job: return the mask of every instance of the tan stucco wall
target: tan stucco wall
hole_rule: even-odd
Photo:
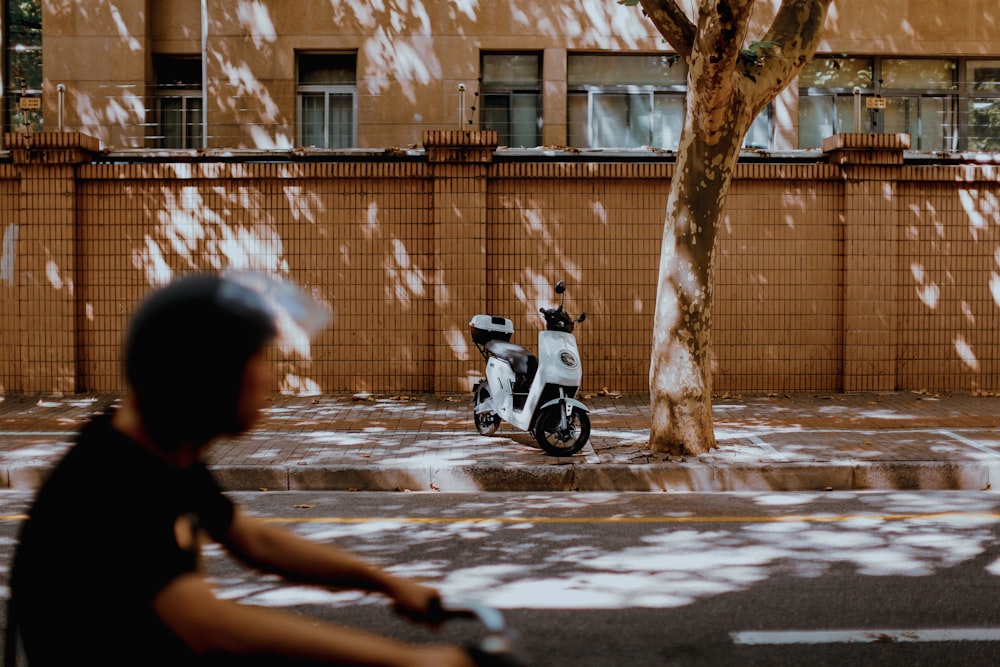
[[[422,131],[459,129],[459,82],[467,85],[471,110],[481,50],[541,50],[544,59],[543,144],[566,145],[565,59],[567,51],[655,52],[669,49],[637,8],[623,7],[613,0],[588,0],[576,3],[549,3],[524,0],[454,3],[423,1],[373,3],[360,0],[241,1],[207,0],[209,123],[212,147],[287,148],[294,143],[295,52],[305,50],[356,50],[358,54],[358,136],[359,148],[418,145]],[[43,3],[46,127],[55,127],[57,84],[67,85],[66,130],[87,132],[110,147],[143,147],[152,53],[201,53],[201,0],[123,0],[116,3],[73,1]],[[994,0],[892,0],[834,0],[820,53],[980,56],[1000,57],[1000,8]],[[776,0],[758,2],[756,23],[767,24]],[[778,148],[794,147],[786,124]]]

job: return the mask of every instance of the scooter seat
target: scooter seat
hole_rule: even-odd
[[[520,377],[533,377],[538,365],[537,358],[525,347],[498,339],[487,341],[485,348],[488,353],[500,359],[508,362],[516,375]]]

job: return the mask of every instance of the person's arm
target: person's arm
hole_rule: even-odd
[[[167,627],[198,654],[250,655],[279,657],[316,663],[383,666],[442,667],[472,667],[473,663],[466,652],[459,647],[442,645],[409,645],[392,639],[307,618],[218,599],[204,577],[197,573],[186,573],[172,580],[153,599],[154,610]]]
[[[300,537],[291,532],[248,515],[237,507],[225,546],[236,556],[251,566],[300,582],[333,588],[379,592],[394,600],[400,613],[414,619],[433,621],[434,612],[440,603],[440,597],[435,589],[391,574],[339,549]]]

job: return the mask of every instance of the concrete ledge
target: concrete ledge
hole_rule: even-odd
[[[569,464],[563,465],[542,465],[523,466],[475,465],[437,468],[431,471],[431,478],[436,490],[456,492],[461,491],[575,491],[575,466]]]
[[[881,462],[865,463],[841,462],[717,466],[692,463],[644,464],[582,464],[496,465],[482,464],[428,467],[414,466],[345,465],[336,467],[219,465],[209,466],[224,491],[292,490],[319,491],[559,492],[564,491],[693,492],[865,490],[951,490],[984,491],[1000,487],[1000,461],[922,462]],[[53,467],[49,462],[22,462],[0,467],[0,488],[19,491],[36,491]]]
[[[981,462],[894,462],[892,463],[873,463],[855,466],[852,488],[862,490],[906,489],[923,490],[985,490],[991,487],[991,468],[994,469],[993,481],[1000,479],[1000,465]]]
[[[36,491],[51,471],[54,464],[50,462],[32,462],[28,463],[16,463],[5,467],[2,476],[8,489],[20,491]]]
[[[320,491],[328,490],[341,491],[420,491],[431,490],[429,472],[418,467],[380,466],[354,466],[311,468],[307,466],[295,467],[288,470],[288,489]]]
[[[717,481],[714,491],[757,491],[761,490],[782,491],[847,490],[853,488],[853,478],[852,465],[847,463],[805,463],[750,466],[729,466],[717,469]]]
[[[269,466],[228,466],[211,467],[214,476],[224,490],[239,491],[289,490],[288,472],[283,467]]]
[[[588,467],[580,466],[576,468],[577,489],[581,491],[605,490],[640,491],[713,492],[724,491],[796,491],[852,488],[852,467],[848,464],[813,464],[713,466],[694,464],[648,465],[622,464]]]

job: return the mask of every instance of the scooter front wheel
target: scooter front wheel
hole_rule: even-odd
[[[541,411],[537,418],[533,433],[535,439],[546,454],[559,457],[571,456],[581,450],[588,441],[590,434],[590,422],[588,414],[578,408],[572,408],[570,414],[566,416],[565,426],[561,426],[561,418],[562,408],[558,405],[551,405]]]
[[[490,399],[490,394],[487,382],[482,382],[475,388],[474,409],[473,418],[477,430],[481,435],[490,436],[496,432],[502,419],[493,411],[479,412],[480,405]]]

